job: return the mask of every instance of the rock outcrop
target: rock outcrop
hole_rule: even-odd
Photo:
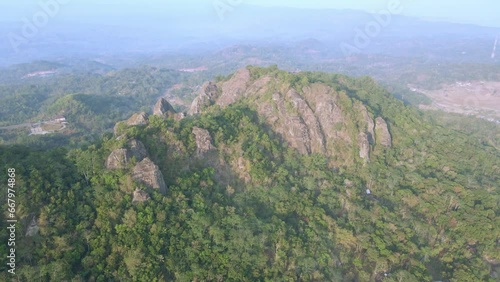
[[[128,150],[124,148],[120,148],[112,151],[110,155],[108,157],[106,163],[106,168],[109,169],[124,169],[127,165],[129,161],[130,157],[130,154]]]
[[[214,100],[217,97],[218,93],[218,89],[217,85],[211,82],[204,84],[200,93],[194,100],[188,112],[189,115],[196,115],[201,113],[204,108],[212,104]]]
[[[364,159],[366,163],[367,162],[370,160],[370,145],[369,141],[368,136],[365,132],[361,132],[358,137],[359,154],[360,158]]]
[[[148,156],[148,153],[143,143],[140,141],[133,139],[128,142],[128,145],[130,149],[130,155],[136,158],[136,159],[139,163],[141,161]]]
[[[140,162],[148,155],[147,151],[143,143],[137,140],[133,139],[127,143],[128,148],[120,148],[113,150],[106,160],[106,169],[122,169],[126,168],[132,157],[135,157],[136,161]]]
[[[38,234],[39,228],[37,221],[35,217],[33,217],[27,229],[25,236],[29,237],[36,236],[34,235]]]
[[[370,144],[373,145],[375,144],[375,125],[374,121],[370,116],[368,112],[368,111],[364,105],[360,105],[360,111],[361,115],[363,118],[366,125],[366,133]]]
[[[282,137],[283,141],[303,154],[321,154],[334,157],[330,163],[334,165],[345,165],[354,163],[359,148],[359,157],[367,161],[370,159],[370,153],[372,148],[377,142],[388,148],[393,144],[385,121],[379,120],[377,125],[367,107],[359,102],[353,103],[353,99],[345,91],[341,91],[339,87],[330,86],[323,83],[307,83],[298,86],[274,73],[253,78],[251,71],[247,69],[237,71],[228,81],[215,84],[206,84],[191,106],[190,114],[199,114],[208,106],[215,104],[223,108],[242,99],[254,106],[259,116],[263,118],[272,130]],[[346,83],[339,79],[338,84]]]
[[[385,147],[391,147],[392,145],[392,138],[386,122],[383,118],[379,117],[377,117],[375,123],[376,123],[375,127],[377,144],[379,144]]]
[[[172,116],[176,114],[176,112],[173,107],[168,101],[163,98],[160,98],[155,105],[153,109],[153,114],[159,116]]]
[[[292,147],[297,148],[302,154],[320,153],[324,153],[325,149],[325,137],[319,121],[314,112],[302,96],[294,89],[290,89],[285,95],[277,92],[272,95],[273,104],[264,103],[259,106],[258,110],[261,115],[265,116],[269,123],[274,125],[277,132],[281,134],[284,138]]]
[[[197,155],[202,155],[210,151],[215,149],[215,146],[211,143],[213,143],[212,139],[209,133],[206,129],[199,128],[194,126],[192,132],[195,136],[195,140],[197,145]]]
[[[159,169],[159,167],[155,164],[148,158],[144,158],[141,162],[137,163],[133,169],[133,173],[132,175],[135,180],[142,184],[146,185],[146,187],[154,189],[158,189],[160,193],[165,194],[167,188],[164,180],[163,175]]]
[[[148,123],[148,116],[146,113],[142,112],[132,115],[126,122],[126,124],[129,126],[143,125],[147,125]]]
[[[123,128],[125,128],[128,126],[147,125],[148,123],[148,116],[145,112],[141,112],[133,115],[127,120],[116,123],[114,127],[114,135],[116,136],[120,136],[122,132]]]
[[[218,98],[216,103],[221,106],[224,107],[234,103],[235,102],[246,94],[246,91],[251,78],[250,70],[246,69],[240,69],[233,75],[231,79],[223,83],[221,88],[222,92],[221,96]]]
[[[133,198],[132,203],[144,202],[149,200],[150,199],[150,195],[145,191],[141,190],[136,189],[133,194]]]

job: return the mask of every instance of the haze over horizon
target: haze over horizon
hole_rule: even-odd
[[[0,44],[0,66],[43,59],[49,60],[58,58],[104,56],[148,54],[161,54],[167,52],[187,54],[219,50],[235,45],[244,44],[256,45],[291,44],[309,39],[315,39],[328,46],[328,50],[341,56],[354,51],[375,53],[390,49],[396,37],[398,40],[411,38],[421,42],[434,38],[449,41],[450,34],[457,39],[457,45],[463,39],[474,41],[471,46],[481,45],[480,50],[491,58],[491,48],[496,36],[500,34],[500,19],[494,13],[500,9],[500,3],[492,4],[484,0],[457,6],[450,0],[441,1],[438,8],[433,1],[397,0],[373,1],[363,0],[350,2],[318,0],[314,1],[254,0],[191,0],[182,1],[146,0],[142,2],[110,0],[97,1],[67,0],[41,0],[26,2],[0,2],[0,38],[4,39]],[[369,35],[363,35],[367,44],[353,44],[360,41],[359,30],[368,30]],[[478,53],[472,48],[461,48],[460,52]],[[384,19],[376,13],[392,13]]]
[[[500,18],[496,15],[500,8],[500,3],[487,0],[472,1],[456,5],[456,1],[446,0],[440,1],[438,8],[435,1],[427,0],[420,1],[410,0],[378,0],[374,1],[360,0],[348,2],[342,1],[329,1],[323,0],[307,1],[293,0],[289,1],[281,0],[266,1],[262,0],[239,0],[235,1],[219,0],[189,0],[183,1],[149,0],[138,2],[130,0],[121,1],[117,0],[108,0],[102,1],[92,0],[88,1],[74,0],[61,0],[64,5],[64,12],[56,16],[62,20],[67,20],[79,22],[83,22],[96,19],[100,17],[109,17],[111,21],[115,17],[133,17],[141,14],[162,15],[170,16],[169,13],[182,11],[187,16],[193,13],[198,14],[217,15],[214,6],[231,4],[236,14],[237,9],[243,9],[247,5],[271,7],[280,7],[318,9],[349,9],[360,10],[373,13],[386,9],[391,2],[401,3],[402,11],[401,15],[415,17],[422,19],[436,20],[493,27],[500,27]],[[43,1],[20,2],[6,2],[0,3],[0,21],[21,22],[23,17],[31,17],[39,8],[40,3],[46,3],[52,0],[41,0]]]

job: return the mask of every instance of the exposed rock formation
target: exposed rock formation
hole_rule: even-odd
[[[133,194],[133,198],[132,203],[143,202],[147,201],[150,199],[150,195],[145,191],[141,190],[135,190]]]
[[[153,109],[153,114],[155,115],[162,116],[175,115],[176,112],[173,107],[168,101],[163,98],[160,98],[155,105]]]
[[[120,148],[113,150],[106,160],[106,165],[107,169],[125,169],[130,160],[130,158],[135,157],[136,161],[142,161],[148,154],[146,149],[142,142],[137,140],[133,139],[128,142],[129,149],[124,148]]]
[[[359,156],[368,162],[371,148],[377,141],[384,146],[390,147],[392,142],[384,120],[379,121],[378,129],[382,132],[376,133],[375,123],[368,109],[361,103],[353,104],[352,98],[346,93],[335,88],[322,83],[313,83],[296,86],[290,85],[290,81],[283,80],[274,74],[263,75],[256,79],[252,79],[252,74],[247,68],[237,71],[228,81],[216,84],[206,84],[191,106],[190,114],[199,114],[207,105],[217,104],[223,108],[244,98],[249,104],[254,105],[259,116],[263,118],[273,131],[280,135],[287,144],[304,154],[312,154],[316,153],[334,157],[331,163],[341,165],[349,164],[355,162],[353,157],[359,148]]]
[[[148,153],[143,143],[140,141],[133,139],[128,142],[129,149],[130,147],[130,155],[135,157],[138,162],[142,161],[144,158],[148,156]]]
[[[376,130],[376,134],[377,144],[379,144],[386,147],[391,147],[392,145],[392,138],[390,133],[388,129],[388,126],[386,122],[383,118],[377,116],[376,120],[376,124],[375,126]]]
[[[142,112],[134,114],[126,121],[118,122],[114,127],[114,135],[118,137],[121,133],[121,132],[120,128],[128,126],[145,125],[149,124],[148,123],[148,116],[145,112]]]
[[[218,94],[218,89],[217,85],[211,82],[204,84],[200,93],[194,100],[189,111],[188,112],[189,115],[193,115],[200,114],[203,109],[208,106],[211,105]]]
[[[148,123],[147,119],[148,117],[146,113],[142,112],[132,115],[126,122],[126,124],[129,126],[143,125],[147,125]]]
[[[364,105],[360,105],[360,112],[366,124],[366,133],[370,144],[373,145],[375,144],[375,131],[374,133],[375,128],[375,124],[373,120],[370,116],[368,112],[368,111]]]
[[[222,92],[221,96],[217,100],[217,104],[224,107],[229,105],[235,102],[243,96],[246,92],[249,83],[251,78],[250,71],[247,69],[240,69],[233,75],[231,79],[223,83],[222,84]]]
[[[129,151],[128,150],[123,148],[120,148],[115,150],[109,155],[107,159],[106,164],[107,169],[121,169],[125,168],[129,161],[130,157]]]
[[[35,217],[33,217],[30,223],[30,224],[27,229],[25,236],[30,237],[34,236],[34,235],[38,234],[39,228],[38,224]]]
[[[163,178],[163,176],[157,165],[152,162],[149,158],[144,158],[141,162],[137,163],[133,170],[133,178],[137,181],[144,184],[149,188],[158,189],[160,193],[165,194],[167,188]]]
[[[370,146],[368,138],[368,136],[365,132],[361,132],[358,137],[359,153],[360,158],[364,159],[367,163],[370,159]]]
[[[197,146],[197,154],[200,155],[204,154],[214,149],[216,148],[214,147],[212,143],[212,139],[209,133],[206,129],[202,129],[197,127],[194,127],[192,131],[192,132],[195,136],[195,138]]]

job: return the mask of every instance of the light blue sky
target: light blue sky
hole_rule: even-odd
[[[65,8],[68,18],[81,16],[82,14],[97,13],[102,15],[107,13],[124,14],[133,14],[136,10],[146,13],[150,10],[156,12],[164,10],[166,11],[178,8],[201,11],[213,12],[213,5],[214,1],[233,2],[240,1],[245,4],[268,6],[277,6],[310,8],[359,9],[371,12],[379,11],[385,8],[390,1],[400,1],[404,9],[402,14],[427,19],[433,19],[464,23],[471,23],[480,25],[500,27],[500,0],[471,0],[467,1],[447,0],[346,0],[339,1],[330,0],[63,0],[68,3]],[[55,0],[32,0],[28,1],[0,1],[0,20],[19,21],[22,17],[33,15],[39,8],[39,2],[57,1]]]

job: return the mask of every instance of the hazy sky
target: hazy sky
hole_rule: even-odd
[[[279,6],[309,8],[359,9],[371,12],[379,11],[385,8],[390,1],[400,1],[404,9],[402,14],[422,18],[443,20],[464,23],[470,23],[488,26],[500,27],[500,0],[471,0],[467,1],[447,0],[346,0],[339,1],[329,0],[57,0],[69,3],[64,6],[65,15],[69,18],[76,19],[83,14],[88,15],[95,13],[101,15],[112,14],[132,14],[138,11],[145,13],[149,11],[156,13],[176,9],[204,11],[208,13],[214,13],[213,3],[242,3],[235,8],[241,9],[247,4],[266,6]],[[40,9],[39,2],[58,1],[56,0],[32,0],[28,1],[0,1],[0,20],[18,21],[23,17],[30,17]]]

